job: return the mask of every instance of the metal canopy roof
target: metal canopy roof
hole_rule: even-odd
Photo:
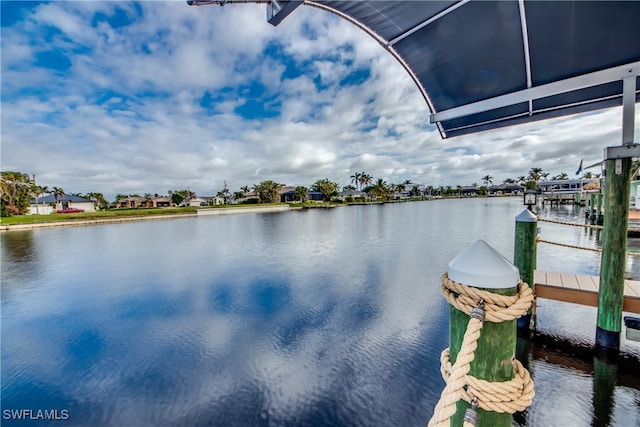
[[[267,19],[276,26],[301,3],[331,12],[348,20],[366,31],[400,61],[418,86],[432,113],[430,119],[438,128],[443,138],[461,135],[536,120],[621,105],[624,91],[637,102],[640,96],[640,1],[310,1],[269,2]],[[189,0],[189,4],[231,3],[235,1]]]

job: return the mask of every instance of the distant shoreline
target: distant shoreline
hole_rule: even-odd
[[[198,209],[194,212],[184,213],[158,214],[141,216],[128,216],[104,218],[82,219],[71,219],[59,221],[26,223],[18,224],[0,224],[0,232],[26,230],[67,226],[85,226],[153,220],[158,220],[180,218],[195,218],[203,216],[209,216],[252,213],[281,212],[285,211],[302,209],[302,207],[294,207],[287,205],[269,205],[265,206],[249,205],[251,206],[217,208],[213,209]]]
[[[185,213],[160,214],[128,216],[103,218],[81,219],[71,218],[59,221],[41,222],[13,224],[4,224],[0,223],[0,233],[5,232],[69,226],[86,226],[106,224],[125,223],[142,221],[181,218],[196,218],[202,216],[211,216],[233,214],[255,213],[280,212],[313,208],[329,208],[356,205],[376,205],[380,204],[417,201],[425,201],[429,199],[421,200],[398,200],[383,202],[338,204],[310,206],[300,206],[282,205],[284,204],[262,206],[258,205],[248,205],[240,207],[221,207],[213,209],[207,208]]]
[[[134,222],[138,221],[155,220],[192,217],[197,217],[197,213],[186,213],[184,214],[152,215],[146,216],[124,217],[115,218],[93,219],[84,220],[78,219],[71,219],[63,221],[46,222],[23,224],[14,224],[8,225],[0,224],[0,232],[28,230],[34,229],[67,226],[85,226],[115,223]]]

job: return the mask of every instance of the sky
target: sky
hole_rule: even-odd
[[[357,171],[392,183],[411,182],[431,186],[483,185],[483,176],[490,175],[494,184],[524,175],[535,166],[554,176],[565,172],[572,178],[582,158],[585,166],[602,160],[604,147],[621,144],[621,108],[616,108],[442,140],[435,126],[429,124],[429,109],[412,80],[398,62],[366,33],[340,18],[311,7],[300,7],[276,28],[266,22],[265,5],[235,4],[194,7],[183,1],[110,2],[105,1],[3,2],[1,44],[1,169],[35,174],[38,185],[62,187],[67,193],[102,192],[110,201],[115,194],[166,194],[170,190],[189,189],[204,197],[214,195],[226,185],[232,192],[268,179],[284,184],[308,186],[325,177],[344,186]]]

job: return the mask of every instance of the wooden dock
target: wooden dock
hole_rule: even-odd
[[[599,277],[597,276],[580,275],[552,272],[548,272],[536,270],[534,273],[535,289],[536,297],[597,307],[598,303]],[[640,281],[625,280],[624,289],[623,311],[640,314]]]

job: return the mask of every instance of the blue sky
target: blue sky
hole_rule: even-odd
[[[36,174],[38,184],[63,187],[67,192],[102,192],[110,199],[117,193],[165,193],[171,189],[190,188],[200,195],[212,195],[223,188],[225,180],[232,191],[270,179],[288,185],[310,185],[317,179],[328,178],[346,186],[352,173],[363,171],[394,184],[408,179],[426,186],[482,184],[482,176],[491,175],[495,184],[525,174],[536,166],[553,175],[565,172],[572,177],[582,157],[586,165],[600,161],[605,147],[621,143],[620,108],[444,140],[428,122],[429,110],[407,73],[382,47],[356,27],[325,12],[302,6],[275,28],[266,22],[264,4],[189,7],[183,0],[167,2],[59,1],[48,3],[2,1],[1,169]]]

